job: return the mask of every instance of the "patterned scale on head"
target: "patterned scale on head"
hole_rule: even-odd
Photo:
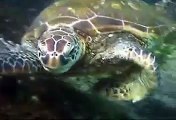
[[[59,26],[59,27],[52,29],[50,29],[46,31],[41,35],[39,40],[38,41],[38,56],[43,66],[47,71],[51,71],[57,73],[62,73],[68,71],[79,59],[83,51],[82,50],[83,45],[80,41],[78,36],[77,35],[74,31],[73,28],[65,26]]]

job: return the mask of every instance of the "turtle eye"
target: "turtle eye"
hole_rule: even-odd
[[[46,55],[41,52],[38,52],[38,57],[42,57]]]
[[[40,42],[42,46],[45,46],[46,43],[43,41]]]
[[[74,47],[69,53],[70,55],[74,54],[75,50]]]
[[[64,52],[63,52],[65,56],[69,56],[70,53],[73,49],[74,48],[70,42],[69,42],[65,45],[64,50]]]
[[[41,57],[41,52],[38,52],[38,56]]]
[[[64,52],[64,56],[69,56],[70,52],[69,50],[68,50]]]
[[[76,53],[76,49],[74,47],[69,53],[69,55],[68,56],[72,59],[74,59]]]
[[[39,50],[38,53],[38,57],[41,57],[46,56],[46,53]]]

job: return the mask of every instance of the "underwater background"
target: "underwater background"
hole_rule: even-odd
[[[65,118],[85,118],[96,119],[107,118],[116,120],[119,119],[143,118],[144,119],[176,119],[176,61],[175,57],[176,55],[176,51],[173,47],[175,46],[176,41],[168,41],[167,49],[163,49],[163,56],[164,62],[162,62],[160,70],[161,74],[160,79],[161,83],[159,87],[154,94],[146,99],[141,101],[134,104],[128,103],[119,103],[107,101],[102,98],[95,95],[87,95],[75,90],[69,86],[61,82],[57,85],[57,81],[49,80],[54,78],[45,79],[45,78],[33,81],[31,80],[21,80],[11,77],[4,77],[0,78],[0,120],[7,119],[13,119],[17,118],[30,119],[48,118],[52,119]],[[21,37],[34,18],[38,15],[40,11],[55,0],[0,0],[0,36],[1,36],[8,40],[12,40],[18,44]],[[167,12],[169,18],[176,21],[176,2],[172,1],[165,3],[160,0],[143,0],[152,5],[157,4],[161,5]],[[175,37],[173,33],[167,38],[171,37]],[[170,54],[167,58],[165,58],[165,54]]]

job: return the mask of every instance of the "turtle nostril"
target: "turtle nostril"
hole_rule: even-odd
[[[57,57],[58,55],[58,53],[54,52],[50,55],[53,57]]]

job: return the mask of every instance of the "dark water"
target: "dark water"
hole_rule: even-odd
[[[0,81],[0,119],[11,118],[16,118],[20,117],[25,118],[54,118],[52,119],[61,118],[75,118],[75,116],[78,118],[88,118],[92,119],[107,118],[116,119],[122,116],[121,118],[128,118],[128,112],[123,111],[124,108],[120,105],[116,103],[111,103],[96,96],[85,95],[74,90],[68,86],[62,85],[65,83],[60,83],[50,82],[44,79],[37,81],[25,81],[19,86],[16,79],[11,77],[7,77]],[[128,108],[132,110],[131,114],[136,114],[143,118],[154,119],[176,119],[176,74],[176,68],[175,59],[170,59],[162,66],[161,73],[161,85],[158,89],[154,95],[145,100],[135,104],[129,104]],[[20,38],[23,34],[25,30],[30,24],[33,19],[38,15],[38,13],[50,3],[54,0],[34,0],[36,1],[28,0],[0,0],[0,32],[5,38],[18,42]],[[169,4],[169,7],[166,8],[171,19],[175,19],[176,9],[175,11],[176,5],[172,4]],[[150,4],[154,4],[160,0],[144,0]],[[37,98],[35,98],[35,93],[39,93],[40,100]],[[176,56],[176,52],[173,50],[173,56]],[[31,96],[33,97],[31,102]]]

